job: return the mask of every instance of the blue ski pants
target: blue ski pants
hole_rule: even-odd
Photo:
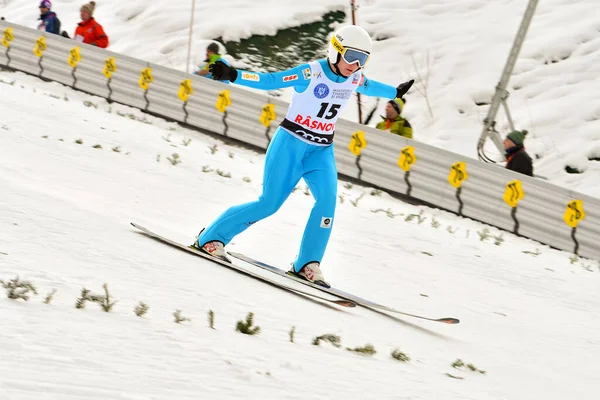
[[[198,238],[198,244],[201,246],[210,241],[219,241],[226,245],[236,236],[255,223],[275,213],[289,196],[301,178],[305,180],[314,198],[315,202],[306,226],[297,258],[294,263],[294,267],[297,272],[307,263],[315,261],[320,263],[324,255],[331,232],[337,199],[337,173],[334,155],[334,145],[326,146],[315,146],[305,142],[280,127],[276,131],[266,153],[263,182],[263,192],[257,201],[235,206],[228,209],[207,227]]]

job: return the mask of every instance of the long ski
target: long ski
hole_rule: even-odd
[[[347,307],[356,307],[356,303],[351,300],[347,299],[336,300],[327,298],[283,284],[265,277],[243,268],[235,264],[216,258],[185,245],[158,234],[138,224],[131,222],[131,225],[145,234],[164,243],[185,251],[194,255],[198,256],[234,270],[262,281],[274,286],[312,298],[336,304],[337,305]]]
[[[405,312],[367,300],[362,298],[335,288],[328,288],[318,285],[312,283],[287,272],[283,270],[265,263],[251,258],[240,253],[228,252],[229,255],[258,267],[264,270],[269,271],[278,275],[289,278],[295,281],[338,297],[344,299],[351,301],[359,305],[364,307],[403,315],[425,320],[450,324],[459,324],[459,319],[451,317],[439,318],[431,318]]]

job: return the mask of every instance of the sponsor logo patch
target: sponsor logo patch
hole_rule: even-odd
[[[343,43],[344,39],[338,34],[339,35],[333,36],[331,42],[332,46],[336,49],[336,51],[342,54],[344,53],[345,49],[345,48],[342,43]]]
[[[318,72],[314,74],[313,73],[313,77],[317,78],[317,79],[321,78],[322,74],[322,72],[320,71]]]
[[[243,80],[254,81],[258,82],[260,79],[259,75],[255,73],[253,73],[244,72],[241,77]]]
[[[354,91],[354,89],[333,89],[333,90],[331,98],[334,99],[349,99]]]
[[[298,76],[297,74],[293,74],[293,75],[284,76],[283,79],[284,82],[293,81],[298,80]]]
[[[321,223],[320,226],[321,228],[325,228],[327,229],[331,228],[332,222],[332,217],[322,217]]]
[[[329,88],[326,84],[322,83],[319,83],[314,89],[314,94],[318,99],[322,99],[328,96],[329,94]]]
[[[309,129],[314,131],[329,132],[333,131],[336,126],[332,123],[327,123],[326,121],[320,120],[318,118],[312,119],[311,115],[305,117],[300,114],[297,114],[293,122],[294,122]]]
[[[310,68],[305,68],[302,73],[305,80],[309,80],[311,77],[311,73]]]

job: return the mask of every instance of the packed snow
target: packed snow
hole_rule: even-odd
[[[340,182],[338,211],[330,245],[322,265],[326,277],[335,287],[401,310],[430,317],[458,317],[459,325],[448,325],[402,316],[386,316],[361,308],[350,309],[307,300],[160,243],[136,232],[129,224],[132,220],[189,245],[199,230],[227,206],[255,199],[260,193],[264,155],[224,143],[128,108],[19,73],[0,72],[0,279],[6,283],[17,276],[34,284],[39,294],[26,301],[0,297],[0,399],[190,399],[205,398],[316,399],[333,398],[356,399],[595,399],[599,372],[600,264],[592,260],[581,260],[541,245],[438,210],[405,204],[370,188]],[[287,270],[295,255],[313,201],[301,183],[280,211],[236,237],[230,248]],[[105,282],[116,304],[109,314],[90,302],[82,310],[74,306],[83,288],[102,295]],[[251,311],[262,332],[252,337],[235,331],[235,325]],[[318,347],[310,343],[323,333],[341,337],[341,349],[324,342]],[[372,344],[377,353],[371,356],[345,350]],[[138,318],[132,310],[141,300],[150,306],[147,315]],[[397,349],[411,358],[408,362],[396,361],[390,354]],[[176,325],[173,314],[178,308],[189,321]],[[208,310],[215,312],[214,330],[209,327]],[[58,290],[48,305],[42,301],[54,289]],[[291,327],[295,327],[294,343],[289,342]],[[455,364],[459,359],[476,369]]]

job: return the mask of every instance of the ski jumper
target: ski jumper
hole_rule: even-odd
[[[254,88],[269,90],[293,86],[295,91],[286,116],[276,131],[266,153],[263,182],[263,192],[257,201],[231,207],[222,214],[201,233],[198,239],[199,247],[210,241],[220,241],[226,246],[234,237],[255,223],[275,213],[289,196],[302,177],[316,201],[308,220],[294,266],[296,273],[309,262],[321,262],[331,234],[337,200],[337,171],[335,163],[333,139],[335,130],[335,123],[354,91],[367,95],[393,99],[396,95],[396,88],[379,82],[367,79],[360,70],[346,78],[335,74],[331,69],[326,58],[280,72],[272,73],[256,73],[238,70],[238,76],[234,83]]]

